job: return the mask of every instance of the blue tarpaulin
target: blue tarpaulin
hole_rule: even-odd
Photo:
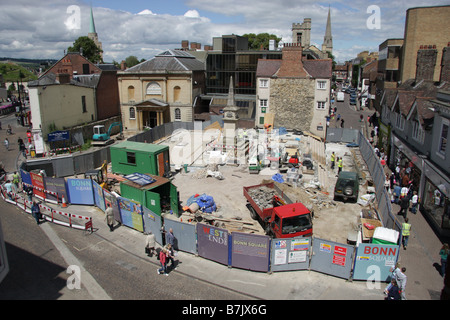
[[[272,180],[277,181],[275,182],[283,183],[284,181],[284,180],[281,174],[278,173],[272,176]]]

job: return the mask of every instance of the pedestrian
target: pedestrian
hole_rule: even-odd
[[[19,190],[20,179],[19,175],[16,170],[13,175],[12,184],[13,182],[13,188],[15,189],[15,193],[17,193]]]
[[[402,225],[402,241],[403,249],[406,250],[406,246],[407,247],[410,234],[411,228],[411,224],[407,222],[410,220],[407,218],[405,218],[405,222]]]
[[[363,120],[363,115],[361,113],[360,118],[360,120],[358,121],[362,122]]]
[[[25,188],[25,191],[28,197],[28,199],[31,203],[32,200],[33,192],[33,187],[29,185]]]
[[[335,164],[335,155],[334,150],[331,155],[331,160],[330,158],[331,162],[331,169],[334,170]]]
[[[342,171],[343,165],[342,157],[340,158],[338,158],[338,174]]]
[[[393,280],[392,278],[390,287],[387,293],[387,298],[386,296],[385,300],[401,300],[401,296],[399,287],[398,286],[397,282],[394,278]]]
[[[9,142],[8,138],[5,138],[4,142],[5,148],[6,146],[7,151],[9,151]]]
[[[146,238],[146,242],[145,251],[147,254],[147,255],[151,257],[155,252],[155,235],[151,232],[149,232]]]
[[[444,243],[439,253],[439,254],[441,258],[441,273],[442,277],[445,277],[447,262],[448,255],[449,249],[449,245],[446,243]]]
[[[406,219],[407,213],[409,206],[409,201],[406,196],[401,196],[400,199],[400,212],[399,210],[398,215],[403,215],[404,219]]]
[[[407,280],[407,276],[405,275],[406,269],[405,267],[402,267],[401,272],[398,273],[397,279],[397,283],[399,287],[399,292],[401,295],[401,300],[407,300],[406,298],[406,294],[405,292]]]
[[[12,184],[10,180],[7,180],[5,184],[4,185],[7,194],[11,201],[12,199],[13,201],[12,196],[12,188],[13,190]]]
[[[166,271],[166,262],[167,252],[166,248],[164,248],[160,251],[159,256],[159,257],[161,268],[157,269],[157,273],[160,274],[161,274],[162,271],[164,275],[168,276],[167,272]]]
[[[341,118],[341,115],[339,113],[337,116],[337,120],[338,122]]]
[[[13,135],[12,134],[12,128],[10,124],[8,124],[7,134]]]
[[[386,177],[384,185],[385,187],[386,192],[390,193],[390,178],[388,173],[386,173]]]
[[[175,255],[174,250],[171,244],[169,242],[166,246],[167,258],[168,261],[167,262],[166,268],[170,267],[168,265],[169,260],[171,262],[171,266],[170,264],[171,269],[176,269],[174,258]]]
[[[419,200],[418,198],[417,191],[415,191],[414,190],[413,195],[411,199],[411,205],[412,203],[411,212],[415,214],[416,214]]]
[[[107,209],[105,211],[105,219],[110,229],[110,232],[114,231],[114,215],[113,210],[111,206],[112,205],[108,203],[107,205]]]
[[[167,244],[170,244],[174,249],[175,247],[175,241],[176,241],[175,237],[173,233],[173,229],[171,228],[170,227],[168,234],[167,232],[166,238]]]
[[[39,203],[36,201],[34,201],[31,210],[32,216],[34,217],[38,225],[40,224],[40,220],[42,217],[40,210]]]
[[[387,295],[389,292],[390,287],[391,289],[392,284],[392,280],[395,280],[397,283],[397,278],[398,274],[401,270],[400,268],[400,264],[398,261],[395,266],[390,268],[391,276],[391,281],[386,287],[384,291],[384,293]]]
[[[19,150],[21,151],[24,158],[27,159],[26,148],[25,144],[22,142],[23,143],[19,144]]]
[[[342,117],[341,121],[341,125],[340,123],[341,128],[344,128],[344,120]]]

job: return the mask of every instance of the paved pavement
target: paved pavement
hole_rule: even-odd
[[[256,299],[291,300],[299,299],[304,300],[380,300],[384,299],[383,290],[386,284],[382,283],[376,288],[371,288],[363,281],[349,281],[317,272],[304,270],[298,271],[275,272],[271,274],[231,268],[202,258],[189,253],[180,252],[178,258],[181,262],[178,269],[172,272],[179,272],[194,278],[238,291]],[[443,279],[436,268],[440,261],[438,253],[442,243],[425,220],[421,213],[414,214],[408,213],[412,227],[412,233],[407,250],[401,249],[399,261],[407,270],[408,281],[406,292],[406,297],[411,300],[433,300],[438,299],[443,286]],[[145,235],[140,232],[124,226],[118,227],[111,233],[104,219],[104,213],[96,207],[70,205],[62,211],[92,217],[96,235],[137,257],[149,260],[157,266],[158,262],[155,257],[149,258],[144,253]],[[345,126],[356,128],[366,124],[359,122],[359,114],[363,114],[365,120],[373,111],[356,111],[344,106],[338,106],[338,112],[346,119]],[[398,206],[393,205],[393,211],[398,210]],[[26,132],[23,127],[16,130]],[[83,232],[78,229],[72,232]]]

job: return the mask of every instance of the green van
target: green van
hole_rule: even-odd
[[[344,171],[340,171],[335,187],[334,192],[334,199],[341,198],[344,200],[346,200],[350,198],[355,200],[355,203],[358,199],[359,189],[359,177],[358,173],[354,172]]]

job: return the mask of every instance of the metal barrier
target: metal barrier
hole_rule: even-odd
[[[272,239],[271,244],[271,262],[270,267],[272,272],[283,271],[305,270],[309,269],[311,249],[311,238],[288,238],[286,239]]]

